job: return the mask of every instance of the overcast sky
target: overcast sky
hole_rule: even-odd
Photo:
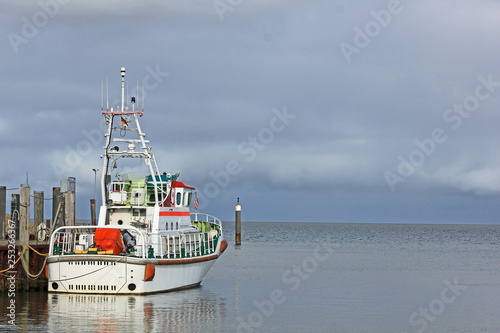
[[[103,119],[101,112],[101,83],[109,80],[110,103],[117,104],[120,97],[120,67],[126,67],[130,96],[138,83],[145,86],[145,115],[140,119],[162,171],[181,173],[181,180],[197,188],[202,210],[226,220],[233,220],[235,199],[240,196],[245,221],[452,223],[500,223],[500,2],[491,0],[347,1],[240,0],[192,1],[2,0],[0,7],[0,97],[0,153],[2,158],[0,184],[12,189],[25,182],[28,171],[31,190],[42,190],[49,199],[59,179],[71,176],[77,179],[77,218],[89,218],[89,200],[94,195],[94,168],[102,169]],[[47,201],[46,216],[51,214]]]

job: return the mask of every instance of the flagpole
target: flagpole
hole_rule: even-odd
[[[197,210],[199,203],[197,192],[195,192],[195,199],[193,207],[195,208],[195,212],[197,215]]]

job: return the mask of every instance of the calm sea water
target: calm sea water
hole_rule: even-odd
[[[234,229],[232,223],[225,223],[224,230],[230,246],[210,271],[200,287],[184,291],[144,296],[58,295],[42,293],[16,294],[16,327],[7,324],[7,297],[0,298],[0,331],[53,332],[121,332],[125,331],[178,332],[500,332],[500,226],[443,225],[335,224],[296,223],[243,223],[242,246],[234,247]]]

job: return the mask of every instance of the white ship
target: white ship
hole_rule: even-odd
[[[221,221],[213,216],[197,212],[198,201],[194,194],[194,188],[178,180],[179,175],[159,171],[155,158],[138,120],[144,114],[143,110],[136,110],[135,97],[131,99],[131,109],[125,105],[125,68],[121,68],[122,92],[121,107],[101,110],[107,124],[106,143],[104,149],[101,188],[102,201],[97,226],[63,226],[52,232],[47,262],[48,292],[64,293],[103,294],[142,294],[175,290],[197,286],[227,246],[227,242],[223,237]],[[147,170],[139,176],[126,170],[136,170],[127,163],[131,161],[145,165]],[[191,205],[197,211],[192,214]]]

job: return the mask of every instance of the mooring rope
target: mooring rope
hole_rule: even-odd
[[[22,255],[20,256],[22,265],[26,272],[28,276],[32,279],[36,279],[41,275],[44,270],[46,262],[48,258],[47,255],[45,258],[41,268],[40,272],[34,275],[29,272],[29,262],[27,263],[24,259]],[[32,246],[26,245],[23,251],[28,247],[32,248],[30,247]]]
[[[0,273],[3,273],[8,271],[12,269],[13,269],[13,268],[18,262],[21,258],[24,253],[25,249],[26,251],[27,246],[26,245],[20,254],[19,253],[19,258],[15,261],[14,265],[11,266],[4,270],[1,270]]]
[[[39,255],[42,256],[47,256],[50,254],[48,253],[40,253],[32,247],[30,245],[29,248]]]
[[[28,245],[23,248],[23,249],[19,255],[18,259],[15,261],[14,265],[4,270],[1,270],[0,273],[4,273],[10,270],[21,260],[22,266],[26,272],[29,277],[33,279],[37,279],[41,274],[44,270],[46,262],[48,258],[48,253],[44,254],[40,253],[32,247]],[[41,256],[45,256],[44,263],[42,264],[42,268],[39,273],[38,273],[34,275],[29,272],[29,263],[26,263],[24,259],[23,260],[23,255],[27,248],[29,248],[39,255]]]

